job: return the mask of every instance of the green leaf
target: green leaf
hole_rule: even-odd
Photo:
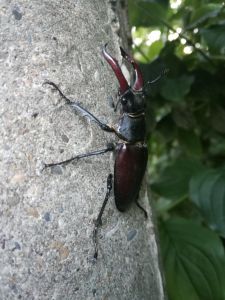
[[[189,93],[191,86],[194,81],[194,77],[193,76],[183,75],[177,78],[167,78],[167,80],[163,82],[160,92],[162,96],[166,99],[170,101],[180,102],[184,100],[185,95],[187,95]]]
[[[211,117],[212,127],[219,132],[224,133],[225,133],[225,111],[223,107],[218,105],[213,107],[211,114],[212,114]]]
[[[160,52],[164,45],[165,44],[161,41],[163,40],[158,40],[154,42],[150,45],[150,46],[146,44],[146,41],[143,41],[140,45],[136,47],[135,52],[135,59],[136,59],[140,62],[147,63],[157,58]],[[140,27],[139,29],[136,31],[139,31]],[[142,30],[142,27],[141,28]]]
[[[147,27],[157,25],[161,25],[161,20],[165,20],[167,10],[165,5],[162,5],[156,1],[157,2],[151,1],[135,0],[128,0],[128,8],[130,24],[133,26],[137,26],[138,27],[142,26]]]
[[[175,138],[176,134],[176,127],[171,115],[172,114],[168,114],[162,118],[161,119],[157,124],[156,131],[162,139],[164,143],[167,142],[171,141]]]
[[[162,40],[158,40],[154,42],[148,47],[148,50],[146,54],[146,57],[147,55],[149,61],[151,61],[156,58],[157,58],[160,52],[164,45],[163,41]]]
[[[213,26],[207,29],[201,29],[200,32],[204,40],[208,46],[211,53],[212,52],[214,54],[221,54],[225,55],[225,25],[215,25],[217,26]]]
[[[221,169],[215,170],[207,170],[200,172],[193,177],[190,182],[190,196],[192,200],[198,207],[201,213],[211,228],[216,231],[222,236],[225,237],[225,168]]]
[[[194,157],[200,157],[202,153],[202,149],[199,136],[197,136],[193,130],[187,130],[179,129],[178,134],[179,143],[186,153],[187,154]]]
[[[193,128],[195,124],[195,118],[193,114],[189,108],[185,105],[186,106],[175,106],[172,113],[173,119],[177,127],[182,128],[187,130]]]
[[[190,19],[190,24],[188,27],[188,29],[198,26],[205,21],[210,18],[214,18],[218,16],[218,15],[221,10],[221,4],[220,4],[208,3],[210,4],[205,4],[202,6],[195,10],[194,9]]]
[[[188,193],[189,181],[192,176],[204,167],[196,160],[188,159],[178,159],[171,165],[165,168],[160,175],[159,179],[151,185],[152,190],[163,197],[172,199],[176,200],[186,196]]]
[[[222,244],[217,235],[212,232],[193,222],[182,219],[174,219],[161,223],[160,233],[162,253],[165,270],[166,279],[169,298],[173,300],[209,300],[224,299],[225,295],[225,263],[224,250]]]
[[[223,136],[221,135],[213,135],[210,142],[209,153],[210,156],[220,156],[223,160],[224,154],[225,144],[225,140]]]

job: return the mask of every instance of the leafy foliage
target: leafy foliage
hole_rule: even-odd
[[[225,168],[221,169],[213,170],[212,169],[206,170],[202,172],[197,173],[196,176],[193,176],[190,182],[190,196],[192,200],[198,207],[200,211],[207,223],[213,230],[218,232],[221,236],[225,237],[225,175]]]
[[[188,193],[189,184],[190,178],[201,170],[202,166],[197,160],[193,160],[188,158],[186,159],[178,159],[174,161],[172,165],[166,167],[161,173],[159,178],[156,182],[151,185],[152,190],[162,196],[166,198],[177,200],[178,199],[186,197]]]
[[[210,231],[191,221],[187,221],[183,219],[172,219],[161,224],[160,229],[161,238],[164,242],[164,246],[162,249],[162,253],[165,264],[167,282],[169,287],[169,298],[176,300],[188,300],[209,299],[213,300],[218,299],[224,299],[225,288],[224,283],[225,274],[224,255],[224,250],[217,235]]]
[[[164,69],[169,69],[169,73],[158,83],[149,87],[150,93],[147,105],[148,117],[147,123],[150,133],[148,143],[150,155],[149,169],[150,179],[150,186],[154,194],[161,235],[161,244],[167,282],[168,293],[171,300],[200,299],[225,299],[225,291],[223,285],[225,278],[224,270],[225,262],[223,247],[225,235],[225,96],[225,7],[220,0],[211,1],[203,0],[183,0],[176,6],[177,1],[158,0],[128,0],[130,21],[132,26],[134,56],[140,62],[146,81],[150,81],[157,77]]]

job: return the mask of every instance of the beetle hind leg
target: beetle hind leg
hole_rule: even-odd
[[[148,216],[147,211],[139,204],[138,200],[138,198],[135,202],[139,209],[140,208],[143,212],[145,217],[147,220]]]
[[[99,228],[102,224],[102,216],[105,208],[110,196],[110,193],[112,189],[112,179],[113,175],[111,174],[109,174],[107,178],[107,190],[104,201],[101,208],[97,218],[95,222],[95,224],[93,232],[93,239],[95,251],[94,254],[94,259],[97,260],[98,254],[98,230]]]

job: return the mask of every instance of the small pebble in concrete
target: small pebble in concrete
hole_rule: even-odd
[[[51,217],[49,212],[47,212],[43,215],[45,216],[43,217],[47,223],[48,222],[51,221]]]
[[[19,7],[15,6],[12,11],[12,13],[14,16],[16,20],[21,20],[22,18],[22,14],[19,9]]]
[[[131,241],[136,235],[137,234],[137,230],[135,229],[133,229],[129,231],[127,235],[127,241]]]

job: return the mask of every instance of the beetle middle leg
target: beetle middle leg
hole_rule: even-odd
[[[97,218],[95,222],[95,226],[93,232],[93,239],[95,251],[94,254],[94,259],[96,260],[98,256],[98,230],[99,228],[102,224],[102,217],[104,210],[109,198],[111,190],[112,190],[112,179],[113,175],[111,174],[109,174],[107,180],[107,190],[105,198],[99,213]]]
[[[42,169],[48,168],[53,166],[62,165],[66,165],[75,160],[79,160],[79,159],[93,156],[100,155],[105,153],[114,151],[115,146],[111,143],[107,145],[107,148],[83,154],[80,154],[63,161],[54,163],[44,164],[44,168]]]

